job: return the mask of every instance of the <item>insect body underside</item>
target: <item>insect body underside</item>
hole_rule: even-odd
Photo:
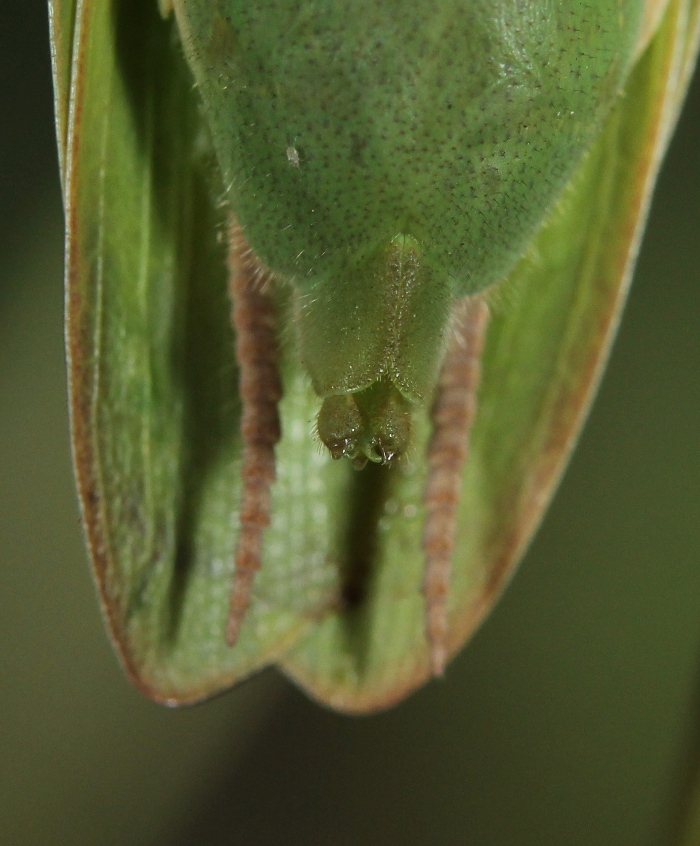
[[[593,16],[586,3],[536,4],[497,0],[441,0],[430,5],[368,0],[244,3],[233,0],[179,0],[173,3],[186,56],[193,71],[231,211],[245,233],[232,239],[232,281],[243,409],[243,483],[239,540],[227,640],[234,642],[250,600],[254,574],[261,562],[263,533],[269,522],[279,424],[276,408],[279,392],[272,308],[259,284],[269,268],[294,286],[302,303],[296,314],[300,361],[323,403],[316,432],[334,458],[348,457],[358,469],[367,461],[389,464],[410,445],[412,424],[437,385],[431,420],[434,435],[428,447],[423,536],[427,630],[433,673],[441,673],[448,648],[447,599],[461,478],[473,415],[487,311],[483,292],[504,280],[523,255],[568,184],[618,98],[634,60],[642,9],[636,0],[600,0]]]
[[[226,638],[230,647],[236,644],[252,595],[255,575],[262,563],[264,532],[271,522],[271,488],[275,479],[275,446],[281,435],[278,405],[282,392],[278,364],[278,348],[275,335],[275,305],[267,290],[273,277],[260,263],[235,222],[231,231],[230,282],[242,404],[241,431],[243,447],[240,531],[237,545]],[[452,331],[440,371],[430,416],[432,432],[427,451],[428,476],[424,496],[425,514],[422,537],[424,564],[425,631],[433,676],[441,676],[448,656],[448,601],[457,512],[462,482],[462,469],[468,454],[469,434],[476,410],[476,397],[480,375],[480,362],[489,314],[484,294],[459,299],[453,308]],[[357,470],[366,462],[354,459]],[[381,456],[388,463],[393,455]]]

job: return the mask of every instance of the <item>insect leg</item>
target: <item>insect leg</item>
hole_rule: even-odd
[[[422,539],[425,562],[423,589],[426,606],[426,636],[433,676],[442,676],[447,656],[447,604],[450,582],[452,553],[455,539],[457,512],[462,482],[462,469],[468,453],[470,429],[476,412],[476,397],[481,371],[481,360],[489,314],[484,296],[471,296],[460,300],[455,304],[453,334],[439,376],[435,400],[431,410],[432,433],[427,452],[428,476],[424,498],[426,513]]]
[[[235,556],[235,565],[226,633],[227,643],[232,647],[236,642],[250,601],[255,575],[261,564],[263,533],[271,519],[271,487],[275,478],[275,446],[281,434],[278,406],[282,391],[278,367],[278,348],[276,336],[276,316],[274,304],[266,289],[273,275],[263,267],[247,243],[239,227],[234,223],[231,230],[230,265],[230,282],[233,305],[232,319],[236,337],[236,355],[239,368],[239,392],[242,404],[241,429],[243,447],[242,472],[243,483],[240,510],[240,531]]]

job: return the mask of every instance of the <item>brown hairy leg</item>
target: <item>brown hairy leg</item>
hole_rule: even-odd
[[[422,538],[425,561],[423,588],[426,606],[425,627],[433,676],[443,675],[447,654],[447,636],[448,632],[447,605],[451,573],[451,558],[455,540],[457,509],[461,491],[463,466],[468,454],[470,429],[476,412],[476,398],[481,372],[481,360],[489,314],[488,306],[483,295],[464,298],[456,303],[454,313],[454,329],[439,376],[435,400],[431,410],[433,431],[427,450],[428,476],[424,498],[426,513]]]
[[[247,243],[238,225],[234,222],[231,228],[229,260],[233,326],[235,331],[235,346],[239,372],[239,392],[242,404],[241,428],[242,442],[242,490],[240,510],[240,530],[235,556],[235,564],[226,634],[227,644],[235,645],[247,610],[250,604],[254,577],[261,565],[263,534],[271,519],[271,487],[275,479],[276,469],[274,448],[281,434],[278,404],[282,394],[278,365],[278,348],[276,336],[276,314],[274,304],[267,291],[272,275],[259,261]]]

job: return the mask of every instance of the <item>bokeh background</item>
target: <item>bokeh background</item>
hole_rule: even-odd
[[[271,670],[212,703],[174,712],[146,701],[124,679],[103,630],[83,545],[69,461],[61,316],[62,222],[52,117],[46,10],[41,0],[3,0],[0,4],[0,844],[71,844],[75,846],[155,846],[317,844],[517,846],[657,846],[669,844],[696,735],[700,623],[700,80],[696,81],[662,175],[628,308],[599,397],[554,504],[517,575],[497,609],[440,683],[433,683],[390,712],[369,718],[344,718],[317,707]]]

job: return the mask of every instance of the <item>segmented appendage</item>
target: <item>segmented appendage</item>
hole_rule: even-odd
[[[458,301],[455,307],[455,328],[439,376],[436,396],[431,412],[433,431],[427,453],[428,477],[424,498],[426,513],[422,539],[425,561],[423,588],[426,606],[426,636],[433,676],[442,676],[446,662],[448,625],[447,606],[451,572],[451,559],[455,538],[457,513],[462,481],[462,469],[468,453],[470,429],[476,412],[476,397],[481,371],[480,365],[489,313],[485,298],[477,296]]]
[[[261,565],[263,534],[271,519],[271,487],[275,478],[275,446],[281,435],[278,405],[282,392],[278,366],[278,347],[276,337],[276,318],[274,305],[266,289],[273,275],[263,267],[247,243],[238,225],[234,223],[231,228],[229,263],[231,292],[233,304],[232,319],[236,337],[235,347],[239,371],[239,392],[242,404],[241,429],[243,446],[242,461],[242,490],[240,510],[240,531],[235,556],[235,565],[226,633],[227,643],[232,647],[236,642],[250,601],[255,574]]]

